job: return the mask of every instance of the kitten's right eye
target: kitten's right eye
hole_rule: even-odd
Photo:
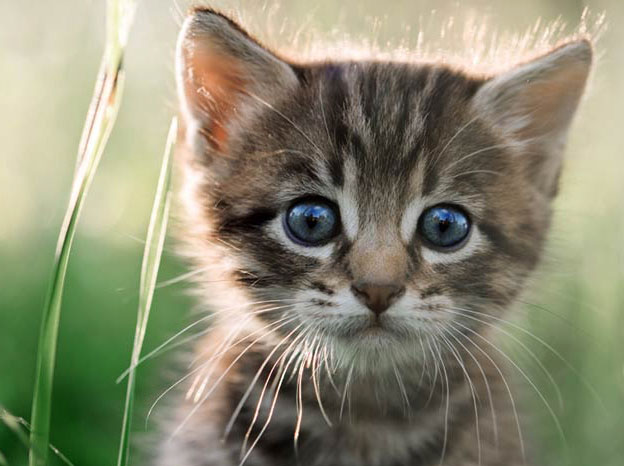
[[[313,198],[296,201],[288,210],[284,218],[284,228],[290,239],[295,243],[311,247],[316,246],[320,246],[326,243],[338,234],[340,224],[338,211],[334,204],[330,201],[322,198]]]

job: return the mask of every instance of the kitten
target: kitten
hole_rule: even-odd
[[[186,221],[182,239],[197,270],[202,299],[215,312],[213,325],[196,350],[186,398],[181,400],[156,463],[160,465],[334,466],[517,465],[532,463],[513,396],[505,374],[509,360],[493,343],[493,327],[514,301],[539,260],[551,217],[551,201],[556,194],[565,137],[585,86],[592,60],[592,46],[586,39],[568,42],[537,58],[494,76],[478,76],[440,64],[363,61],[292,63],[266,49],[230,19],[210,9],[198,8],[186,19],[178,44],[177,72],[182,121],[178,156],[183,168]]]

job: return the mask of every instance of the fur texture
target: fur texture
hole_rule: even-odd
[[[182,121],[178,159],[185,176],[182,193],[187,212],[182,241],[196,270],[203,303],[215,311],[210,331],[196,347],[196,361],[186,378],[186,398],[179,403],[156,463],[165,466],[291,465],[312,466],[520,465],[531,462],[512,388],[506,380],[507,366],[514,364],[496,345],[494,331],[538,263],[550,220],[550,203],[556,192],[565,137],[585,86],[592,59],[591,43],[583,40],[566,43],[547,54],[495,76],[480,76],[439,64],[378,61],[291,63],[266,49],[231,20],[209,9],[196,9],[186,20],[179,40],[177,69]],[[337,206],[341,224],[337,237],[315,248],[295,243],[284,230],[284,215],[295,200],[310,197],[327,199]],[[418,220],[426,209],[439,204],[461,206],[471,221],[470,235],[458,247],[440,251],[422,238]],[[362,283],[399,286],[403,291],[383,313],[370,312],[352,287]]]

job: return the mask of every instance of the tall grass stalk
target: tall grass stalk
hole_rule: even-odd
[[[106,47],[102,60],[93,96],[79,146],[76,170],[73,181],[70,198],[58,239],[51,283],[44,311],[39,337],[36,373],[32,406],[29,462],[29,466],[42,466],[47,464],[50,427],[53,382],[58,334],[64,285],[70,252],[82,206],[114,124],[121,99],[124,77],[122,66],[124,52],[136,5],[135,0],[109,0],[107,8],[107,32]]]
[[[31,427],[25,419],[12,415],[1,406],[0,407],[0,421],[11,430],[22,444],[27,448],[31,448],[29,437],[27,432],[31,431]],[[69,466],[73,466],[73,463],[55,447],[51,444],[48,445],[49,449],[65,464]],[[0,451],[0,466],[8,463]],[[1,462],[4,458],[5,463]]]
[[[177,121],[174,117],[170,125],[157,188],[149,224],[143,256],[140,279],[138,312],[131,361],[128,373],[128,379],[124,413],[118,459],[118,466],[127,466],[129,455],[129,443],[136,382],[136,369],[139,363],[143,343],[149,318],[151,306],[166,234],[171,197],[171,166],[173,147],[177,132]]]

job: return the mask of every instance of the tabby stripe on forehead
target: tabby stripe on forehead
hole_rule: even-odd
[[[344,121],[344,113],[347,101],[347,91],[343,76],[342,66],[331,64],[324,69],[325,80],[322,84],[320,89],[319,99],[323,118],[325,119],[327,136],[330,140],[332,150],[327,159],[327,163],[332,182],[336,186],[341,187],[344,181],[343,166],[343,151],[349,136],[349,130]]]

